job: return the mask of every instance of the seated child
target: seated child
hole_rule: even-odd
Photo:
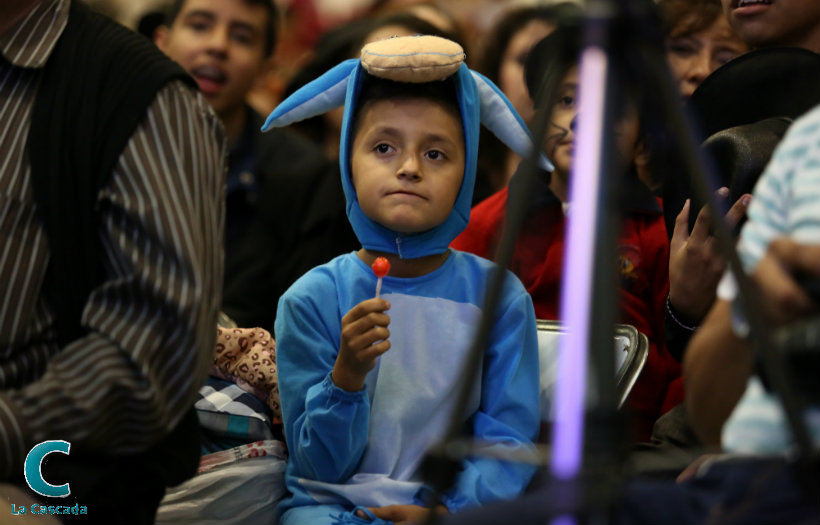
[[[668,354],[663,345],[663,313],[667,289],[669,247],[661,209],[652,192],[638,178],[632,166],[638,150],[639,136],[638,114],[633,106],[622,109],[613,130],[616,136],[614,145],[627,168],[614,187],[620,196],[623,218],[618,246],[618,274],[620,281],[620,322],[632,325],[649,338],[650,346],[648,360],[627,401],[633,415],[634,439],[647,440],[654,422],[660,415],[669,381],[679,374],[679,366]],[[532,297],[537,319],[558,319],[565,236],[565,216],[572,213],[572,204],[568,200],[575,125],[579,108],[577,102],[578,73],[577,60],[580,49],[580,33],[576,26],[563,26],[535,46],[526,63],[528,88],[534,99],[543,74],[563,79],[554,99],[543,150],[554,164],[554,173],[538,173],[537,191],[528,205],[528,212],[515,246],[511,269],[520,279]],[[492,258],[501,236],[508,198],[508,188],[504,188],[473,208],[469,225],[452,243],[453,248]],[[572,49],[562,52],[558,43],[565,38]],[[520,175],[512,177],[510,187],[520,183]]]
[[[481,97],[490,95],[510,105],[491,88],[479,95],[477,85],[491,86],[463,65],[463,51],[446,54],[435,46],[452,42],[434,36],[394,38],[365,46],[361,60],[346,61],[291,96],[270,116],[266,125],[287,125],[290,109],[304,118],[317,110],[304,109],[311,104],[340,105],[346,91],[340,160],[348,217],[363,247],[307,272],[281,297],[275,326],[280,394],[289,458],[286,480],[290,495],[280,504],[281,524],[361,523],[364,517],[394,521],[424,522],[428,511],[422,507],[430,493],[417,472],[428,448],[442,440],[454,416],[472,436],[494,448],[526,449],[538,437],[539,413],[537,334],[531,299],[517,278],[508,271],[468,408],[454,415],[460,380],[483,310],[486,286],[494,267],[491,261],[447,248],[451,240],[467,225],[475,175]],[[454,487],[445,494],[438,509],[442,513],[517,495],[527,484],[534,470],[530,466],[478,457],[464,459]],[[387,55],[418,56],[432,48],[432,58],[458,55],[449,72],[436,65],[431,71],[446,78],[429,80],[418,62],[409,67],[410,81],[397,81],[375,76],[395,74],[396,64],[381,68],[365,59]],[[378,255],[387,258],[391,266],[378,295],[371,265]]]

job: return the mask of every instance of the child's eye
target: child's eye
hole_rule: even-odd
[[[442,160],[446,158],[445,154],[442,152],[438,150],[431,150],[426,153],[426,156],[431,160]]]
[[[250,45],[254,43],[254,36],[251,32],[243,30],[237,30],[232,32],[232,38],[237,42],[244,45]]]
[[[558,105],[564,107],[572,107],[575,103],[575,97],[570,95],[565,95],[558,98]]]
[[[187,25],[192,31],[197,32],[201,32],[207,30],[211,24],[209,18],[203,17],[194,16],[187,19]]]
[[[386,154],[390,152],[391,151],[391,147],[389,145],[384,143],[379,143],[381,144],[377,144],[374,148],[374,152],[375,151],[380,154]]]
[[[205,30],[208,28],[208,24],[204,22],[192,22],[188,25],[192,30],[196,32],[200,32]]]

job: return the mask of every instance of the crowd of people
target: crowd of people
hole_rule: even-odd
[[[447,2],[373,2],[329,23],[316,16],[317,1],[174,0],[146,15],[137,33],[76,0],[14,0],[0,5],[0,240],[0,283],[0,501],[2,521],[37,519],[18,510],[52,504],[29,477],[71,483],[71,500],[90,513],[59,518],[61,522],[154,523],[166,489],[196,477],[203,456],[201,420],[193,406],[205,381],[215,375],[262,399],[289,454],[275,520],[284,524],[543,522],[567,511],[547,467],[497,457],[537,457],[538,443],[549,442],[550,425],[541,418],[537,319],[560,320],[568,224],[573,219],[578,121],[589,105],[581,71],[588,15],[583,2],[515,3],[500,9],[479,35]],[[768,353],[778,331],[818,320],[820,261],[820,5],[815,0],[645,0],[611,11],[609,147],[603,159],[613,199],[615,319],[647,336],[649,354],[618,418],[625,426],[616,469],[622,480],[604,508],[609,520],[620,523],[813,522],[820,518],[819,463],[804,450],[820,447],[820,405],[790,391]],[[424,458],[456,428],[475,444],[477,453],[452,461],[448,487],[435,484]],[[26,457],[33,446],[50,439],[69,442],[70,453],[52,455],[33,471]],[[504,246],[504,228],[515,210],[524,218],[511,246]],[[702,166],[711,200],[690,179],[692,165]],[[370,267],[378,257],[389,261],[388,276],[376,278]],[[570,510],[585,519],[596,508],[583,502]],[[238,330],[218,332],[219,316]],[[509,248],[506,269],[492,262]],[[542,144],[532,143],[540,124],[546,127]],[[741,266],[728,264],[735,245]]]

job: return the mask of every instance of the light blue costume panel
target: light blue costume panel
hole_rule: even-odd
[[[458,381],[478,324],[493,263],[463,252],[452,251],[442,268],[418,278],[383,278],[382,295],[391,303],[390,350],[379,358],[377,365],[366,378],[366,390],[349,393],[333,385],[330,376],[340,344],[341,318],[356,304],[375,295],[376,278],[369,267],[353,253],[338,258],[307,273],[281,298],[275,330],[283,416],[290,453],[287,483],[292,496],[281,504],[282,511],[295,506],[325,504],[377,506],[418,503],[421,484],[416,471],[428,447],[443,437],[453,412]],[[539,420],[537,337],[531,301],[520,282],[509,273],[483,361],[480,381],[475,382],[470,408],[458,417],[471,428],[476,439],[494,442],[494,447],[526,447],[536,438]],[[521,491],[532,475],[531,467],[485,459],[468,459],[446,503],[451,510],[513,496]],[[299,513],[291,512],[287,517],[296,519]]]

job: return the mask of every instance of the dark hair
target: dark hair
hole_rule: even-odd
[[[539,102],[539,94],[543,86],[558,83],[572,67],[578,64],[581,47],[581,26],[576,22],[570,22],[560,26],[552,33],[535,44],[532,49],[525,64],[524,72],[525,82],[530,96],[534,101]]]
[[[242,0],[246,5],[253,6],[263,6],[266,10],[268,15],[267,19],[264,45],[264,50],[265,56],[271,56],[275,48],[279,21],[279,14],[277,9],[272,0]],[[167,10],[165,18],[165,23],[168,27],[172,26],[187,0],[174,0]]]
[[[509,10],[503,16],[484,38],[483,45],[479,59],[476,65],[476,70],[483,74],[495,83],[498,83],[500,67],[503,55],[507,49],[511,40],[518,31],[533,21],[541,21],[558,25],[562,18],[580,11],[580,7],[575,2],[562,2],[546,6],[542,5],[520,7]]]
[[[706,29],[717,20],[719,16],[723,16],[720,0],[658,0],[657,5],[662,22],[665,35],[669,38],[689,35]]]
[[[558,84],[571,67],[578,65],[582,48],[582,22],[580,18],[567,20],[552,33],[537,43],[533,48],[525,64],[525,79],[530,96],[538,103],[550,105],[550,101],[539,101],[540,90],[545,86]],[[628,99],[637,105],[650,98],[644,82],[634,73],[644,71],[645,67],[643,54],[626,52],[629,45],[638,43],[638,38],[649,39],[644,44],[661,50],[663,37],[659,32],[652,31],[637,37],[627,32],[633,31],[628,22],[613,26],[611,40],[617,44],[610,54],[610,61],[613,72],[618,73],[620,82]],[[648,19],[656,21],[658,17],[651,17],[652,13],[647,13]]]
[[[358,121],[362,112],[367,105],[379,101],[399,99],[423,99],[437,103],[456,116],[460,126],[462,121],[455,88],[455,84],[452,77],[439,81],[420,83],[397,82],[377,77],[364,73],[362,77],[362,83],[356,107],[354,111],[352,129],[354,134],[358,126]]]
[[[145,36],[153,41],[156,29],[165,23],[165,13],[161,11],[150,11],[141,16],[137,24],[137,32]]]
[[[574,66],[578,65],[582,48],[582,27],[579,20],[562,25],[534,46],[525,65],[525,77],[528,89],[536,104],[536,108],[551,107],[556,100],[542,100],[548,94],[540,92],[549,86],[558,86],[569,70]],[[649,138],[649,134],[654,132],[654,114],[649,109],[653,99],[646,91],[645,83],[635,73],[643,70],[643,64],[638,63],[644,55],[634,56],[624,52],[618,47],[610,56],[611,68],[616,80],[611,87],[617,87],[623,95],[622,103],[614,107],[613,115],[616,120],[622,118],[630,106],[636,110],[639,123],[639,135],[642,140]],[[628,40],[629,36],[616,33],[612,41],[621,42]],[[615,28],[615,32],[626,30],[628,26],[621,28]]]

